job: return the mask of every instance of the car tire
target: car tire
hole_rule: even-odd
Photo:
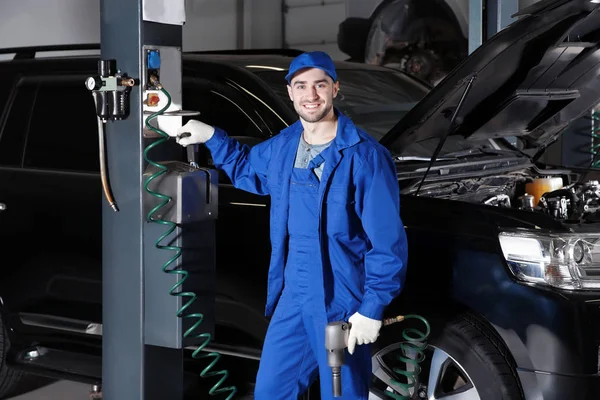
[[[475,385],[480,390],[485,392],[479,394],[482,399],[497,400],[506,399],[515,400],[522,399],[523,395],[517,378],[515,365],[508,351],[501,341],[499,337],[470,314],[460,316],[446,326],[442,334],[438,339],[431,343],[435,346],[444,350],[456,360],[471,375]]]
[[[469,398],[478,398],[482,400],[518,400],[524,398],[517,376],[515,363],[500,338],[480,320],[467,312],[441,325],[439,331],[428,339],[428,346],[425,352],[425,360],[421,363],[422,371],[419,377],[419,397],[442,400],[470,390],[472,394]],[[390,365],[381,365],[381,360],[392,359],[389,355],[383,356],[390,349],[398,350],[397,343],[382,344],[373,358],[374,381],[371,392],[379,395],[370,398],[387,398],[381,395],[382,391],[392,389],[395,385],[386,386],[382,379],[374,378],[385,370],[392,371],[394,367]],[[399,323],[393,334],[401,338],[402,330],[407,327]],[[396,374],[390,378],[402,381]],[[406,369],[404,364],[400,369]],[[435,330],[433,322],[431,327]]]
[[[10,345],[7,333],[3,323],[2,318],[0,318],[0,399],[4,399],[11,395],[21,380],[25,375],[23,372],[9,368],[6,363],[6,359]]]

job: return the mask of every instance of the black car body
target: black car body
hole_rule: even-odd
[[[538,161],[541,153],[573,121],[599,103],[600,18],[595,4],[587,1],[546,0],[522,11],[520,19],[485,43],[432,90],[397,71],[353,63],[337,63],[342,93],[334,104],[387,147],[396,160],[401,194],[401,214],[408,233],[409,253],[407,284],[401,295],[386,309],[386,316],[416,312],[430,320],[432,331],[418,387],[410,393],[433,399],[453,398],[476,399],[597,399],[600,395],[600,277],[598,261],[600,185],[591,180],[596,174],[545,165]],[[7,204],[0,216],[3,252],[14,256],[3,264],[0,292],[4,327],[12,346],[2,356],[11,368],[87,382],[101,380],[101,194],[93,101],[82,82],[96,70],[97,57],[79,57],[15,60],[1,63],[0,202]],[[213,347],[245,357],[258,357],[268,321],[263,315],[269,252],[268,199],[237,190],[220,175],[217,232],[217,331]],[[183,107],[202,112],[202,121],[219,126],[250,146],[274,135],[297,118],[289,101],[283,78],[291,58],[283,55],[184,54]],[[383,329],[374,353],[373,394],[398,388],[393,354],[403,340],[400,323]],[[560,178],[562,188],[545,194],[533,210],[524,196],[527,183],[546,177]],[[424,182],[419,186],[441,137],[445,141]],[[520,141],[518,149],[503,138],[510,136]],[[210,156],[204,151],[200,163],[210,165]],[[12,379],[4,365],[0,379]],[[456,125],[449,124],[456,110]]]

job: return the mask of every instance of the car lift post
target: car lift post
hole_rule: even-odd
[[[142,153],[152,140],[145,137],[144,124],[147,117],[143,111],[144,80],[147,48],[155,45],[171,55],[171,61],[161,60],[164,69],[168,63],[171,67],[161,75],[160,81],[173,97],[173,105],[177,102],[181,105],[181,67],[182,27],[185,16],[184,0],[101,0],[101,60],[115,60],[117,75],[121,72],[137,81],[130,91],[129,115],[125,118],[105,121],[106,159],[110,186],[118,207],[116,212],[103,198],[102,221],[102,273],[103,291],[102,398],[113,400],[175,400],[183,398],[183,349],[199,342],[182,339],[187,323],[176,315],[186,300],[168,293],[180,276],[165,274],[161,267],[174,254],[155,248],[155,242],[168,228],[147,222],[147,203],[143,185],[149,169]],[[200,256],[196,253],[193,265],[206,263],[212,277],[214,265],[214,220],[201,227],[200,231],[189,235],[181,234],[182,224],[171,238],[181,247],[187,246],[183,242],[203,243]],[[172,140],[152,150],[152,161],[178,160],[183,149]],[[201,273],[190,277],[190,284],[182,290],[196,292],[198,280],[214,287],[214,282],[202,278]],[[211,311],[202,310],[209,314],[200,333],[213,333]],[[200,296],[213,296],[208,288]],[[210,304],[210,300],[202,299],[203,305]],[[172,181],[181,185],[181,179]],[[162,244],[173,245],[168,241]]]
[[[511,16],[519,11],[519,0],[469,0],[468,44],[470,54],[478,48],[481,44],[511,23],[513,20]],[[487,24],[484,24],[484,12],[486,15]]]

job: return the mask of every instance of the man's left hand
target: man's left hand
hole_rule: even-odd
[[[348,353],[353,354],[356,345],[366,344],[375,342],[379,335],[379,332],[382,325],[382,321],[372,319],[364,316],[357,312],[348,319],[351,324],[348,340]]]

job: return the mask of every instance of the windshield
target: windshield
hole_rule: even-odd
[[[393,70],[385,71],[365,69],[338,69],[337,72],[340,83],[340,91],[333,105],[353,120],[355,124],[376,139],[379,140],[419,101],[427,94],[429,88]],[[252,71],[267,83],[272,90],[287,104],[293,108],[287,92],[285,77],[287,71]]]

